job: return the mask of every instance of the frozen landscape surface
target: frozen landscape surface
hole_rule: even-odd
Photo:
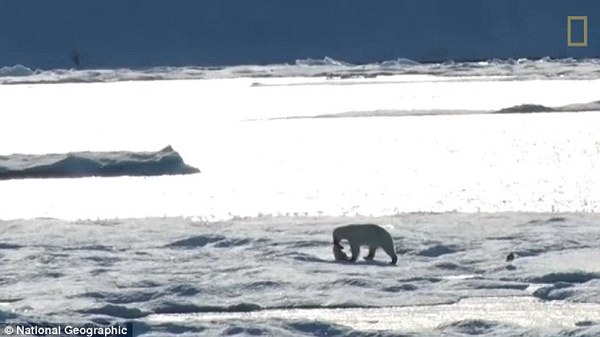
[[[597,106],[600,81],[594,60],[564,66],[568,68],[590,67],[576,76],[538,68],[523,76],[410,73],[371,77],[357,72],[349,76],[216,76],[192,80],[146,81],[111,81],[106,82],[0,85],[3,108],[3,129],[0,135],[0,154],[44,154],[122,149],[149,151],[171,143],[190,166],[202,168],[202,174],[177,176],[7,180],[0,182],[0,319],[11,321],[134,322],[138,335],[389,336],[473,335],[500,336],[597,336],[600,332],[600,232],[598,228],[600,204],[600,116]],[[400,259],[397,266],[387,266],[387,257],[380,251],[373,262],[335,263],[331,253],[331,232],[336,226],[350,223],[376,223],[386,228],[394,238]],[[510,266],[504,260],[510,251],[518,256]]]
[[[155,336],[188,332],[209,335],[333,336],[391,336],[400,333],[427,337],[433,334],[468,335],[478,333],[491,336],[597,336],[600,319],[600,234],[597,215],[585,214],[498,213],[492,214],[443,213],[438,214],[407,214],[390,217],[293,217],[240,219],[220,222],[204,222],[181,218],[155,218],[64,222],[52,219],[2,221],[0,247],[2,266],[0,298],[0,315],[9,321],[133,322],[137,332]],[[375,222],[388,229],[394,238],[399,256],[398,266],[390,266],[388,257],[380,251],[373,262],[335,263],[331,254],[331,231],[336,226],[350,222]],[[511,267],[503,261],[510,250],[518,255]]]
[[[88,152],[36,155],[16,154],[5,156],[0,156],[0,180],[7,179],[40,178],[66,178],[94,176],[151,176],[173,174],[184,174],[199,173],[198,169],[185,165],[180,155],[169,146],[159,151],[151,152]]]

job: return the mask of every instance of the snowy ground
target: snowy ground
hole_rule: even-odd
[[[577,331],[597,332],[600,319],[600,234],[597,215],[505,213],[487,214],[443,213],[439,214],[408,214],[391,217],[363,218],[259,218],[206,223],[182,218],[163,218],[65,222],[51,219],[2,221],[2,287],[0,293],[3,315],[11,320],[97,322],[134,321],[138,332],[164,336],[165,332],[204,332],[208,335],[227,334],[237,329],[250,335],[257,328],[261,335],[346,335],[352,331],[360,336],[379,331],[384,334],[398,332],[425,336],[452,331],[465,333],[482,330],[491,335],[516,335],[526,332],[536,335],[552,336]],[[387,228],[394,237],[400,258],[397,266],[389,266],[387,256],[380,251],[374,262],[333,263],[331,252],[331,229],[347,222],[375,222]],[[511,250],[518,256],[510,268],[503,260]]]
[[[0,318],[4,320],[65,321],[135,321],[137,334],[161,335],[174,334],[309,336],[466,335],[476,332],[497,336],[598,335],[600,239],[596,212],[600,209],[600,115],[597,111],[514,114],[474,113],[530,104],[558,107],[598,101],[600,80],[464,78],[423,74],[373,78],[327,79],[323,77],[236,78],[113,83],[0,85],[3,110],[0,154],[25,153],[37,154],[82,151],[145,151],[172,145],[188,164],[203,172],[192,176],[12,180],[0,182]],[[332,262],[330,239],[334,226],[355,222],[375,222],[389,229],[401,257],[397,267],[389,267],[381,252],[374,263],[342,264]],[[440,114],[420,116],[272,119],[349,113],[362,117],[386,110],[398,115],[435,110]],[[512,269],[503,260],[510,250],[518,254]]]

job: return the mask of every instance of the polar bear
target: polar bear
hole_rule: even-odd
[[[355,262],[358,258],[361,246],[369,246],[369,254],[363,258],[366,260],[371,260],[374,258],[377,248],[381,247],[392,259],[391,264],[396,264],[397,258],[392,237],[385,229],[377,225],[371,224],[354,224],[335,228],[333,232],[334,257],[338,260],[344,260],[344,256],[347,260],[346,254],[342,252],[343,248],[340,243],[344,239],[348,241],[350,245],[352,255],[350,261]]]

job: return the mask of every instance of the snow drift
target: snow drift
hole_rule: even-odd
[[[11,179],[38,178],[70,178],[96,176],[112,177],[117,176],[145,176],[191,174],[201,172],[196,168],[185,164],[182,158],[170,145],[161,150],[156,152],[78,152],[63,154],[49,154],[39,155],[17,154],[5,156],[0,156],[0,180]]]

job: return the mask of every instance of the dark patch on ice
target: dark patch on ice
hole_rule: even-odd
[[[486,240],[490,240],[507,241],[512,241],[520,238],[516,236],[501,236],[497,237],[487,237]]]
[[[152,331],[156,331],[165,332],[171,334],[189,334],[196,335],[199,333],[203,332],[207,329],[201,326],[195,325],[191,325],[191,326],[179,324],[171,323],[164,323],[156,326],[152,325]],[[133,330],[136,331],[138,330]]]
[[[182,285],[172,286],[166,289],[167,294],[175,294],[181,296],[192,296],[197,294],[201,292],[201,290],[193,286],[186,284],[180,284]]]
[[[331,283],[330,287],[337,288],[343,286],[347,286],[365,288],[373,288],[377,283],[370,279],[358,278],[345,278],[341,279],[338,279]]]
[[[155,282],[157,281],[149,280],[144,280],[136,282],[130,284],[124,285],[117,284],[116,286],[119,288],[151,288],[160,287],[161,285],[162,284]]]
[[[144,335],[148,332],[157,333],[183,335],[190,335],[195,336],[205,331],[208,328],[206,328],[195,323],[192,325],[185,324],[185,322],[174,323],[166,322],[167,323],[153,324],[151,325],[141,321],[132,321],[132,327],[134,332],[134,336],[139,336]]]
[[[154,308],[153,312],[157,314],[182,314],[204,312],[221,312],[220,307],[214,306],[199,306],[194,304],[188,303],[165,302]]]
[[[81,259],[94,262],[98,265],[104,267],[108,267],[112,266],[117,262],[121,261],[121,259],[120,258],[112,257],[92,256],[88,256]]]
[[[430,277],[413,277],[415,278],[402,279],[398,281],[405,282],[423,282],[423,281],[431,283],[438,283],[442,281],[443,280],[442,278]]]
[[[92,298],[97,299],[102,299],[106,298],[106,293],[100,292],[85,292],[87,293],[79,294],[72,297]]]
[[[135,291],[133,292],[129,292],[112,294],[105,298],[105,301],[110,303],[117,304],[124,304],[146,302],[156,297],[156,293],[152,291],[147,292],[145,291]]]
[[[99,307],[81,310],[76,312],[87,314],[97,314],[114,317],[128,319],[132,319],[141,318],[147,316],[149,313],[136,308],[110,304]]]
[[[97,269],[92,269],[90,272],[90,274],[94,276],[98,275],[103,274],[110,271],[109,269],[101,268],[95,268]]]
[[[438,257],[442,255],[451,254],[462,250],[457,247],[458,246],[452,245],[448,245],[438,244],[433,246],[419,252],[416,255],[428,257]]]
[[[297,322],[291,323],[287,326],[295,331],[305,333],[309,333],[315,336],[347,336],[348,334],[347,329],[338,327],[334,324],[323,322],[314,321],[310,322]]]
[[[178,335],[182,334],[183,335],[196,335],[205,331],[207,329],[201,326],[195,325],[191,325],[191,326],[179,324],[171,323],[165,323],[158,325],[151,325],[151,332],[158,332]],[[134,329],[135,332],[140,330]]]
[[[552,217],[550,218],[545,222],[551,223],[554,222],[565,222],[566,220],[566,218],[564,217]]]
[[[509,264],[507,265],[506,265],[505,269],[511,271],[513,271],[517,269],[517,267],[513,265]]]
[[[418,287],[412,284],[402,284],[402,285],[386,287],[387,288],[383,288],[383,291],[390,292],[397,292],[410,291],[414,291],[418,289]]]
[[[233,327],[230,327],[223,331],[223,334],[229,336],[237,335],[241,334],[245,335],[256,336],[269,335],[271,334],[267,331],[262,329],[249,327],[242,327],[237,326]]]
[[[575,337],[596,337],[600,336],[600,325],[595,324],[597,325],[587,326],[579,326],[579,328],[571,331],[568,331],[564,332],[556,336]]]
[[[91,322],[95,324],[102,325],[111,325],[115,322],[114,321],[113,319],[107,319],[107,317],[103,316],[92,316],[90,319]]]
[[[523,105],[518,105],[498,110],[496,113],[526,113],[547,112],[553,112],[557,111],[556,109],[548,107],[542,105],[532,104],[521,104]]]
[[[48,277],[53,278],[60,278],[64,276],[65,274],[57,272],[51,271],[53,272],[49,272],[41,275]]]
[[[246,283],[243,287],[244,289],[252,291],[253,290],[258,290],[273,289],[283,287],[284,283],[269,281],[257,281],[247,284]]]
[[[347,309],[360,308],[365,309],[374,308],[378,308],[378,306],[365,305],[361,303],[341,303],[337,304],[326,305],[318,304],[305,304],[282,306],[276,306],[265,308],[263,309],[280,310],[304,309]]]
[[[23,246],[17,244],[3,243],[0,242],[0,249],[19,249],[23,247]]]
[[[590,321],[580,321],[575,323],[576,326],[581,327],[585,326],[585,327],[594,325],[598,324],[598,322]]]
[[[474,289],[505,289],[524,290],[528,288],[530,284],[524,283],[505,282],[489,281],[478,281],[476,282],[469,282],[470,286]]]
[[[395,332],[375,331],[360,331],[337,325],[332,323],[316,321],[298,321],[298,322],[287,323],[287,327],[294,336],[300,335],[305,336],[326,337],[392,337],[390,336],[399,337],[406,337],[411,335],[400,334]]]
[[[572,290],[573,285],[569,283],[565,282],[558,282],[550,286],[540,288],[536,290],[533,294],[533,296],[543,300],[563,300],[571,297],[575,292],[573,288]]]
[[[0,303],[12,303],[17,302],[23,300],[23,298],[0,298]]]
[[[154,152],[77,152],[62,154],[52,154],[38,155],[16,154],[5,156],[0,156],[0,179],[53,178],[72,178],[96,176],[101,177],[130,176],[145,176],[191,174],[201,172],[197,169],[185,164],[182,158],[170,145],[161,150]]]
[[[162,303],[154,308],[153,312],[157,314],[178,314],[197,313],[220,312],[249,312],[262,310],[263,308],[259,305],[251,303],[241,303],[229,306],[204,306],[188,303],[169,302]]]
[[[86,245],[88,246],[72,247],[67,247],[62,250],[66,250],[68,251],[77,250],[81,250],[88,251],[86,250],[95,251],[100,251],[111,252],[113,251],[113,247],[101,245]]]
[[[251,243],[252,241],[248,239],[225,239],[227,240],[220,241],[215,244],[214,247],[222,248],[226,248],[238,246],[247,245]]]
[[[105,302],[113,304],[128,304],[133,303],[146,302],[153,299],[158,295],[154,292],[134,291],[128,292],[119,292],[115,293],[103,292],[89,292],[78,295],[76,297],[87,298],[92,298],[104,301]]]
[[[255,244],[256,243],[263,244],[272,242],[273,241],[267,238],[257,238],[253,240]]]
[[[533,104],[527,104],[517,105],[512,107],[506,108],[496,111],[496,113],[529,113],[552,112],[576,112],[597,111],[600,107],[600,101],[594,101],[592,102],[571,104],[552,108],[543,105]]]
[[[189,249],[194,248],[203,247],[209,244],[224,240],[226,236],[218,235],[197,235],[199,236],[194,236],[184,239],[176,241],[164,246],[167,247],[185,248]]]
[[[339,326],[331,323],[315,321],[309,322],[298,322],[290,323],[288,326],[292,333],[296,333],[300,332],[304,335],[319,337],[340,337],[344,336],[353,337],[369,337],[384,336],[382,332],[370,332],[354,331],[348,328]],[[402,335],[394,334],[394,336],[400,336]]]
[[[476,319],[469,319],[453,322],[439,327],[437,328],[445,333],[453,333],[469,335],[478,335],[491,334],[497,331],[499,328],[505,326],[499,322]]]
[[[248,312],[261,310],[263,309],[260,305],[251,303],[241,303],[237,304],[226,307],[224,311],[229,312]]]
[[[585,272],[581,271],[582,272],[564,272],[552,273],[548,274],[538,277],[533,278],[531,281],[533,283],[556,283],[560,282],[575,283],[583,283],[587,282],[591,280],[600,278],[600,273]]]
[[[18,317],[14,313],[8,312],[1,310],[0,311],[0,322],[7,322],[5,321],[11,319],[15,319]]]

